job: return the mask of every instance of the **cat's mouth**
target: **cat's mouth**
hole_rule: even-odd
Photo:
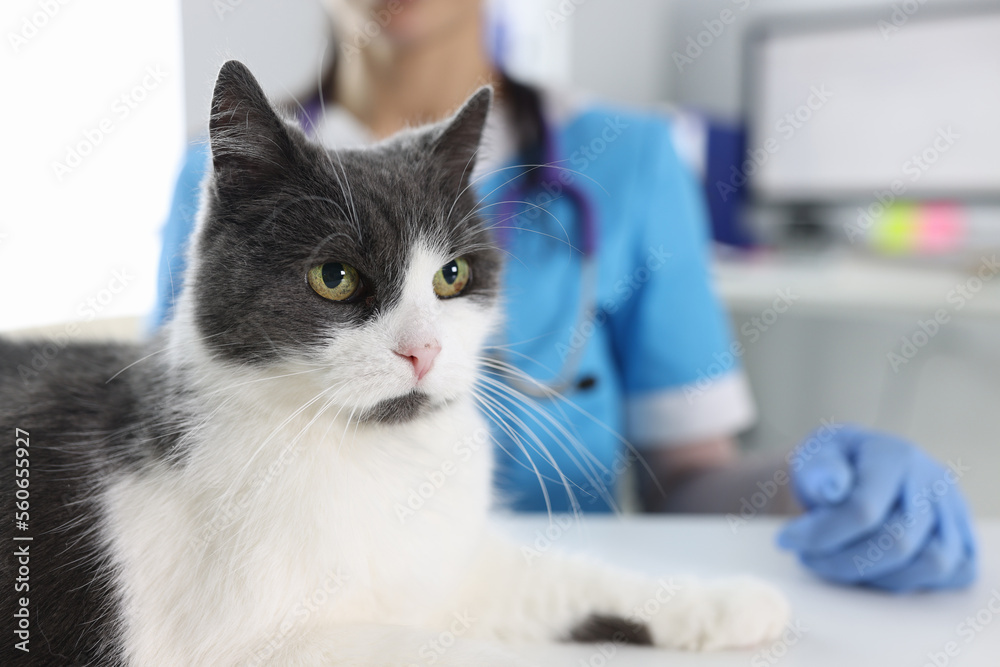
[[[383,400],[363,413],[359,418],[361,422],[391,424],[404,423],[446,406],[448,401],[435,401],[425,392],[415,389],[403,395]]]

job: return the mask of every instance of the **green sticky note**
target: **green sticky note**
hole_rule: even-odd
[[[912,204],[893,204],[878,222],[873,237],[874,247],[888,254],[903,254],[913,252],[917,244],[917,207]]]

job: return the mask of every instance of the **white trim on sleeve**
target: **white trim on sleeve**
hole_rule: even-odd
[[[629,397],[626,402],[627,438],[638,447],[657,447],[683,444],[714,437],[734,435],[752,424],[756,418],[756,410],[746,377],[741,370],[736,370],[707,384],[691,385]]]

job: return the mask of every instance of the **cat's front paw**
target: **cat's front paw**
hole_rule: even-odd
[[[790,606],[786,597],[772,585],[759,580],[747,577],[710,586],[715,600],[715,619],[706,629],[703,648],[709,650],[729,648],[746,648],[776,639],[790,621]]]
[[[661,613],[651,620],[651,629],[654,643],[659,646],[692,650],[713,650],[751,647],[777,638],[790,620],[790,606],[784,595],[771,585],[752,577],[743,577],[706,584],[682,584],[676,596],[664,605]]]

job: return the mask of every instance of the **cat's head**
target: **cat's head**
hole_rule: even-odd
[[[273,378],[287,373],[303,397],[325,392],[318,404],[329,403],[367,422],[405,422],[468,394],[473,386],[482,345],[496,323],[500,260],[479,215],[470,178],[493,93],[481,88],[450,120],[404,132],[367,149],[328,151],[310,140],[297,125],[278,115],[245,65],[232,61],[222,66],[214,92],[210,122],[211,172],[206,181],[188,278],[178,318],[185,322],[180,326],[215,363],[240,375]]]

